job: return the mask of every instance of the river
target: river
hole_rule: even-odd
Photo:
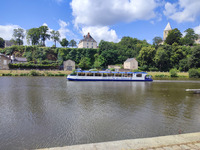
[[[190,88],[195,89],[200,88],[200,81],[165,81],[143,82],[73,82],[68,81],[63,77],[0,77],[0,149],[5,150],[15,150],[29,149],[64,146],[70,145],[101,142],[150,137],[178,134],[181,133],[200,132],[200,94],[194,94],[186,93],[185,89]]]

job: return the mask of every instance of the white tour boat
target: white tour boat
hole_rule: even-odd
[[[121,72],[103,71],[76,71],[71,74],[67,76],[67,79],[71,81],[153,81],[153,80],[150,75],[149,75],[145,72]]]

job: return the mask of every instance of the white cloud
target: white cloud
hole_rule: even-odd
[[[76,26],[82,25],[93,26],[105,26],[114,24],[120,22],[130,22],[136,20],[148,20],[153,18],[156,16],[154,10],[158,5],[156,1],[157,0],[94,0],[72,0],[71,5],[73,13],[72,13],[75,18],[74,22]]]
[[[9,40],[14,37],[12,37],[13,33],[13,30],[18,28],[22,28],[18,25],[4,25],[6,26],[0,25],[0,37],[1,37],[5,40]]]
[[[111,29],[107,26],[95,26],[97,27],[91,26],[87,26],[89,27],[83,27],[82,30],[83,35],[87,35],[88,31],[90,34],[97,42],[98,43],[102,40],[115,42],[119,42],[119,39],[115,31],[116,30]]]
[[[196,34],[200,34],[200,25],[198,26],[193,28]]]
[[[179,0],[178,3],[170,4],[172,3],[167,2],[165,5],[165,7],[164,14],[171,19],[172,19],[180,23],[183,22],[190,22],[195,21],[195,20],[199,15],[200,17],[200,0]]]
[[[165,9],[163,13],[165,14],[163,15],[169,16],[175,13],[176,11],[176,4],[172,4],[168,2],[165,4]]]
[[[42,27],[43,26],[47,26],[48,27],[47,23],[43,23]]]
[[[64,21],[59,19],[58,24],[59,22],[60,29],[58,30],[61,36],[61,40],[62,38],[66,38],[67,34],[70,33],[70,30],[66,27],[70,24],[65,22]]]

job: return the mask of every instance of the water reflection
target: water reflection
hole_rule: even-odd
[[[199,88],[200,82],[160,82],[156,81],[151,83],[139,82],[69,82],[64,78],[48,78],[38,77],[34,78],[28,77],[0,77],[0,149],[27,149],[62,146],[76,144],[128,139],[157,136],[163,135],[176,134],[180,131],[184,133],[191,132],[195,132],[199,131],[200,115],[200,106],[199,95],[194,95],[185,93],[185,88]]]

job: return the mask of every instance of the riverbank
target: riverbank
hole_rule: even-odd
[[[66,76],[71,73],[72,73],[72,71],[54,70],[0,70],[0,76],[61,76]],[[189,78],[189,73],[187,72],[180,72],[176,75],[178,75],[178,77],[171,77],[169,72],[149,72],[147,73],[153,77],[153,80],[200,80],[200,78]]]
[[[62,147],[49,148],[41,149],[39,150],[199,150],[200,148],[200,132],[196,133],[192,133],[175,135],[165,136],[164,136],[149,138],[145,138],[129,140],[115,141],[111,142],[97,143],[78,145]]]
[[[0,70],[0,76],[66,76],[71,73],[71,71],[55,70]]]

